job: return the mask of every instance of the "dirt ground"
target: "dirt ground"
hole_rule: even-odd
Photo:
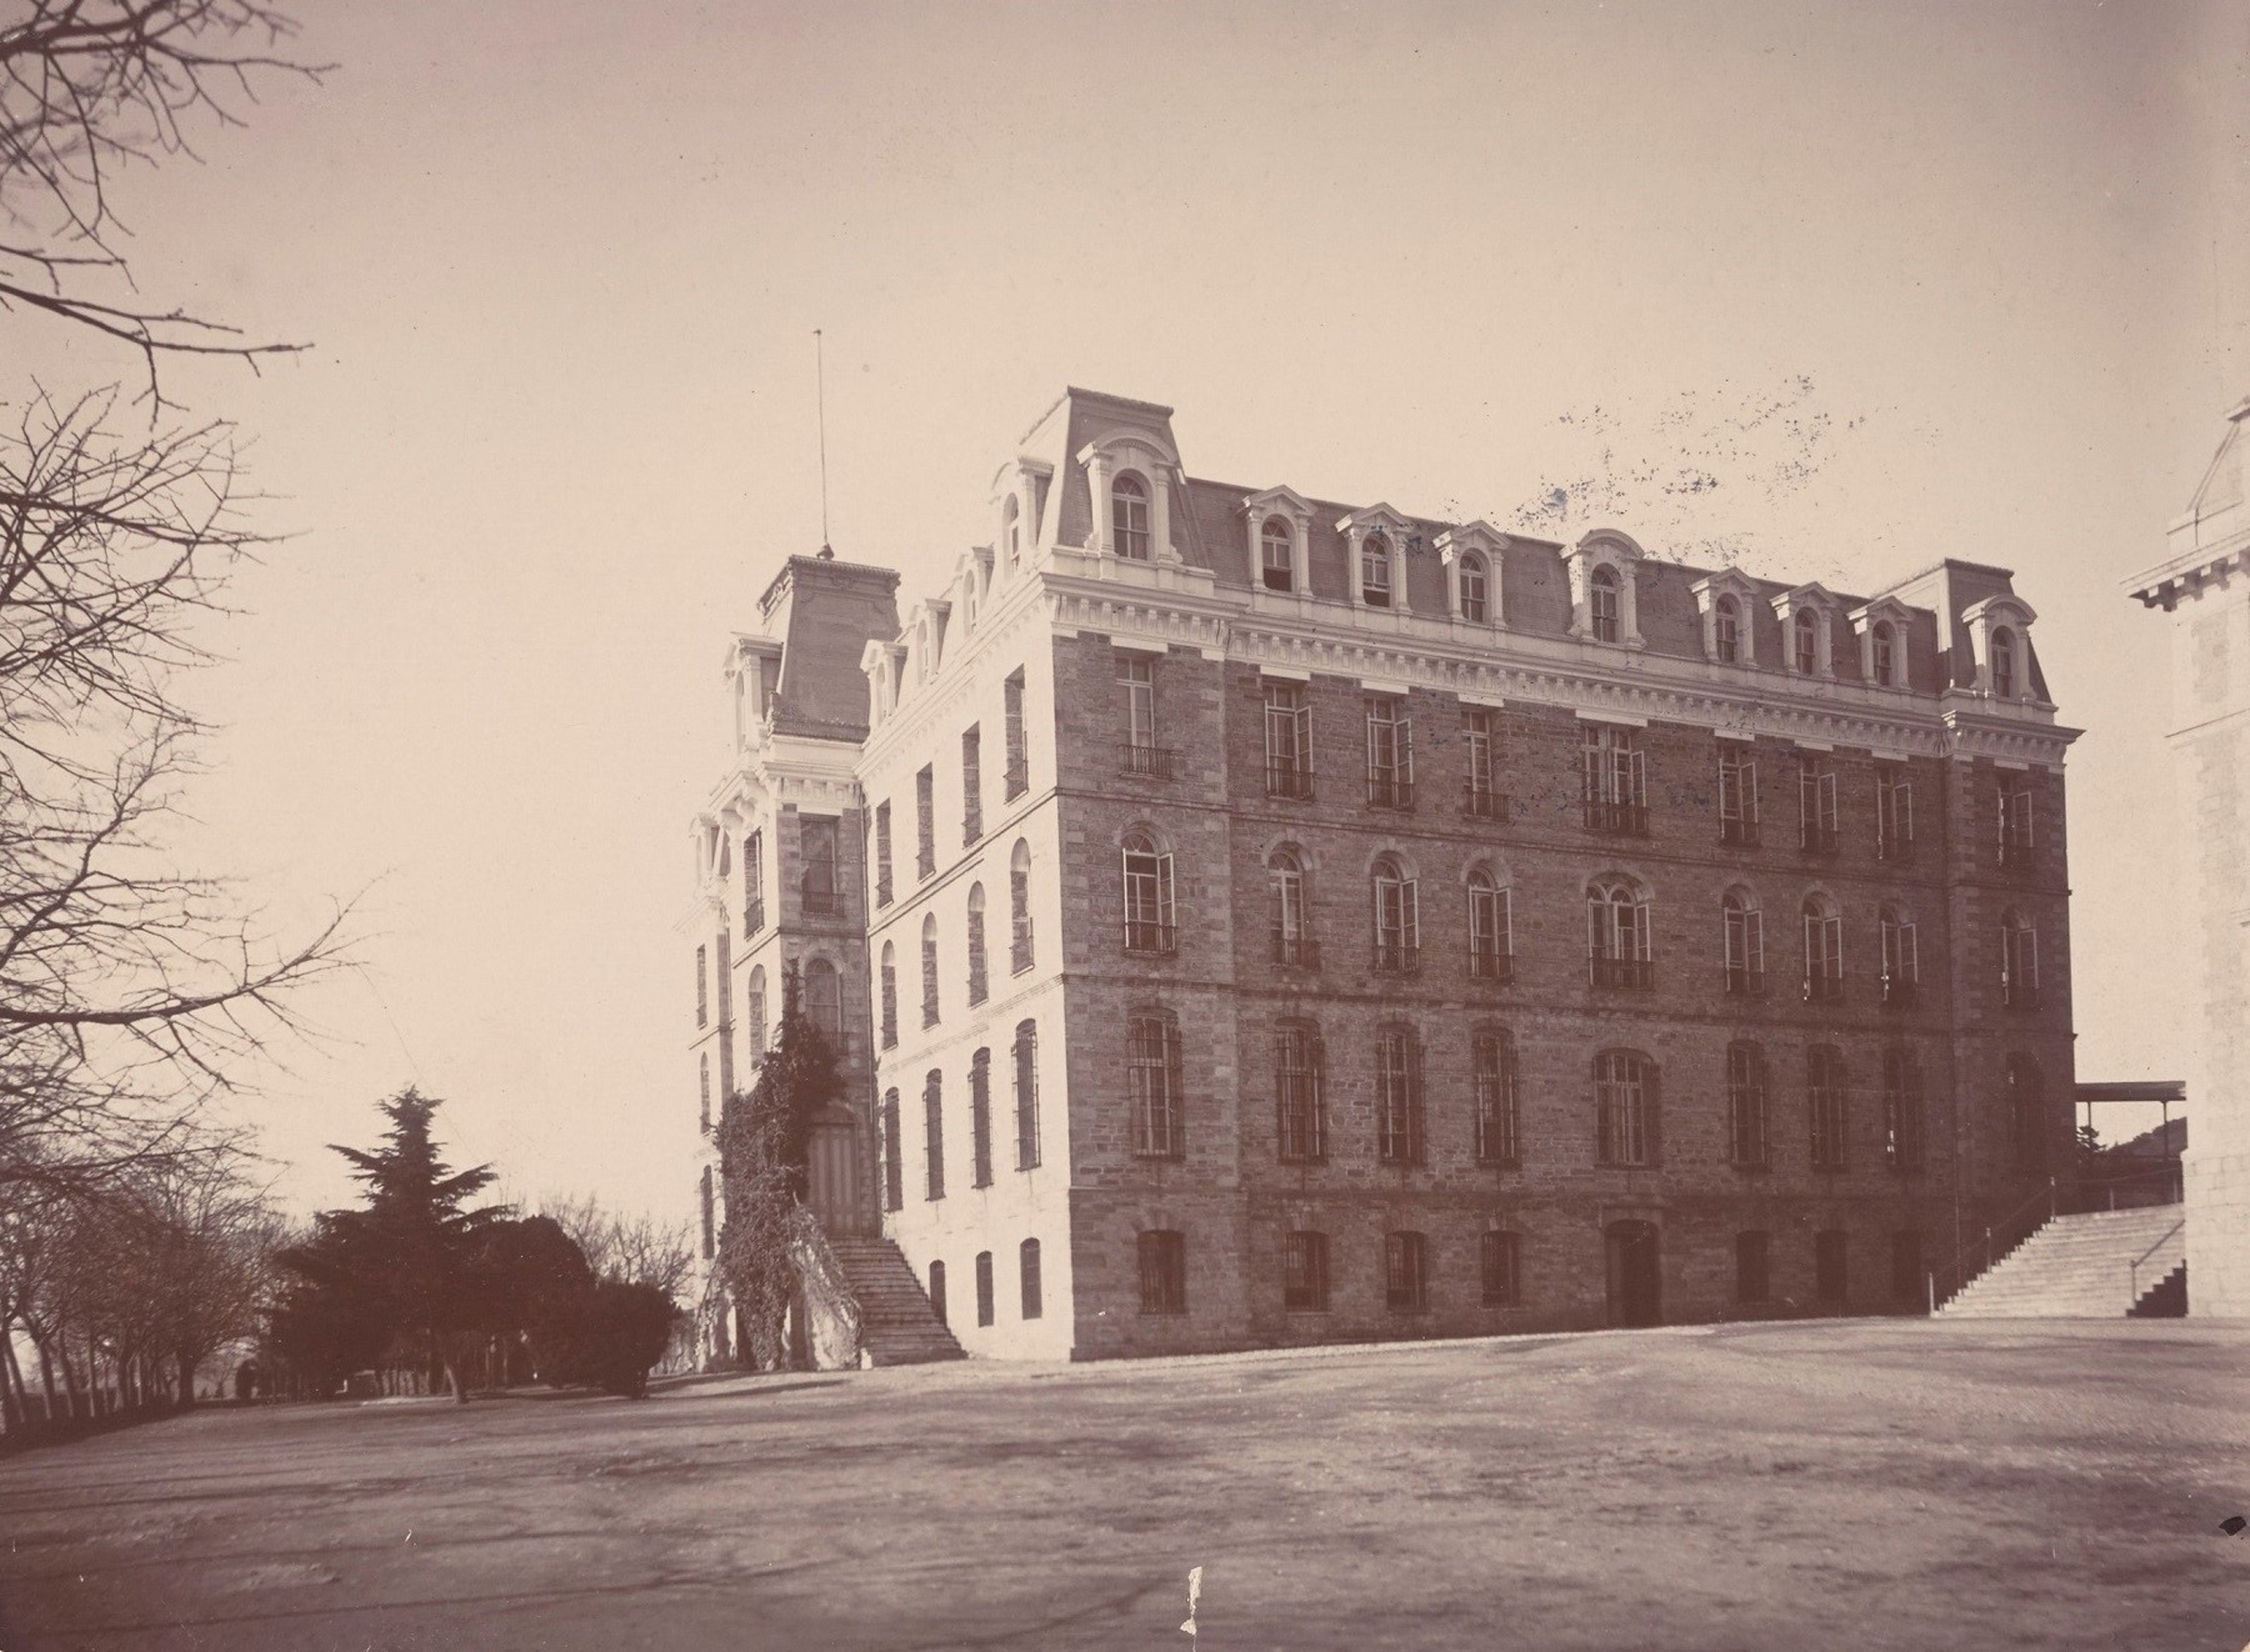
[[[587,1398],[262,1408],[192,1416],[0,1463],[0,1649],[206,1649],[259,1652],[434,1649],[1380,1648],[2174,1648],[2234,1652],[2250,1640],[2250,1536],[2226,1538],[2218,1523],[2250,1507],[2250,1328],[2184,1322],[1946,1323],[1863,1321],[1706,1327],[1074,1367],[970,1366],[705,1382],[637,1403]],[[1198,1642],[1181,1634],[1194,1566],[1204,1567]]]

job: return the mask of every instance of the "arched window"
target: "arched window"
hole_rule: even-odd
[[[1766,1074],[1762,1048],[1753,1041],[1738,1040],[1729,1044],[1727,1058],[1729,1161],[1736,1168],[1761,1169],[1770,1165]]]
[[[921,945],[922,1026],[926,1028],[935,1026],[939,1020],[937,923],[934,914],[926,914],[921,926]]]
[[[2042,1075],[2037,1063],[2029,1055],[2015,1054],[2008,1058],[2006,1079],[2012,1152],[2015,1167],[2019,1173],[2036,1174],[2046,1169],[2047,1156],[2047,1122],[2046,1119]]]
[[[1882,960],[1882,1002],[1888,1005],[1902,1005],[1912,1002],[1918,981],[1918,949],[1916,927],[1908,909],[1895,901],[1883,903],[1879,911]]]
[[[1294,533],[1290,524],[1280,517],[1270,517],[1265,521],[1260,535],[1262,584],[1266,589],[1280,592],[1292,591],[1294,585]]]
[[[1880,622],[1873,628],[1871,650],[1875,683],[1885,687],[1897,685],[1899,679],[1896,638],[1893,626],[1888,622]]]
[[[1040,1242],[1036,1237],[1023,1240],[1019,1247],[1020,1317],[1025,1320],[1040,1318],[1043,1313],[1043,1300]]]
[[[1149,833],[1137,829],[1126,836],[1122,847],[1122,875],[1125,915],[1125,947],[1129,952],[1165,954],[1174,951],[1175,939],[1172,857],[1169,850],[1161,849]]]
[[[942,1072],[933,1068],[926,1074],[923,1096],[925,1134],[926,1200],[935,1201],[945,1196]]]
[[[1739,663],[1742,657],[1741,637],[1741,609],[1736,599],[1731,596],[1722,596],[1718,599],[1714,609],[1714,637],[1716,657],[1722,663]]]
[[[1402,973],[1414,967],[1418,953],[1418,902],[1416,881],[1406,873],[1398,857],[1385,854],[1374,862],[1371,878],[1374,904],[1375,967],[1379,970]]]
[[[977,1322],[979,1326],[991,1326],[995,1322],[995,1285],[992,1252],[987,1250],[978,1252],[973,1260],[977,1302]]]
[[[768,1043],[766,975],[763,966],[754,967],[749,977],[748,990],[748,1019],[747,1032],[749,1052],[754,1063],[765,1051]]]
[[[1276,964],[1294,967],[1312,967],[1317,965],[1317,955],[1309,934],[1305,876],[1299,856],[1286,848],[1274,850],[1267,864],[1272,906],[1273,960]]]
[[[1722,896],[1723,962],[1726,991],[1731,995],[1755,996],[1763,994],[1764,967],[1763,916],[1754,897],[1745,890],[1733,889]]]
[[[886,1050],[894,1048],[898,1040],[898,1013],[896,959],[894,944],[886,940],[881,951],[880,965],[880,1002],[881,1045]]]
[[[1033,935],[1029,901],[1029,881],[1031,868],[1031,855],[1026,840],[1018,839],[1011,855],[1010,889],[1011,937],[1011,973],[1019,974],[1033,967]]]
[[[1593,569],[1589,581],[1589,603],[1591,630],[1594,641],[1616,644],[1619,639],[1620,623],[1620,590],[1617,573],[1606,565]]]
[[[2012,633],[2005,629],[1994,629],[1991,635],[1991,683],[1995,697],[2010,700],[2016,697],[2016,674],[2015,647]]]
[[[1814,611],[1809,609],[1799,609],[1792,623],[1793,644],[1793,663],[1798,674],[1810,677],[1819,673],[1819,621]]]
[[[1376,1091],[1378,1157],[1384,1163],[1419,1166],[1425,1160],[1424,1103],[1419,1042],[1411,1027],[1391,1026],[1379,1030],[1375,1049]]]
[[[946,1302],[946,1268],[942,1260],[934,1260],[929,1263],[928,1271],[928,1293],[934,1316],[941,1325],[948,1323]]]
[[[1846,1075],[1840,1054],[1831,1046],[1815,1045],[1807,1051],[1807,1096],[1812,1166],[1815,1170],[1839,1171],[1845,1169],[1847,1136]]]
[[[1460,615],[1463,619],[1474,623],[1485,623],[1487,617],[1487,571],[1484,559],[1480,554],[1469,553],[1461,557],[1458,574]]]
[[[700,1112],[701,1126],[707,1133],[712,1126],[712,1091],[709,1053],[706,1051],[699,1056]]]
[[[1177,1021],[1168,1011],[1139,1012],[1128,1018],[1128,1070],[1133,1152],[1140,1157],[1179,1158],[1184,1154],[1184,1106],[1181,1050]]]
[[[1841,915],[1832,900],[1818,894],[1807,898],[1802,907],[1804,934],[1805,997],[1809,1001],[1833,1000],[1841,996],[1843,979],[1843,947]]]
[[[1114,547],[1118,556],[1144,561],[1150,559],[1149,510],[1147,488],[1138,477],[1128,472],[1115,477],[1111,488]]]
[[[1036,1022],[1028,1018],[1017,1024],[1011,1050],[1018,1169],[1031,1169],[1040,1164],[1040,1132],[1039,1128]]]
[[[1489,980],[1507,980],[1512,970],[1512,938],[1509,889],[1498,882],[1488,868],[1480,865],[1471,870],[1467,886],[1470,971],[1473,977]]]
[[[1290,1020],[1278,1022],[1273,1037],[1278,1156],[1285,1161],[1317,1161],[1325,1158],[1325,1125],[1322,1098],[1323,1052],[1317,1027],[1308,1022]]]
[[[1612,878],[1596,880],[1587,890],[1591,974],[1594,985],[1644,988],[1653,985],[1650,905],[1644,893],[1628,879]]]
[[[1597,1057],[1595,1064],[1598,1162],[1609,1167],[1642,1167],[1654,1162],[1655,1065],[1636,1051],[1608,1050]]]
[[[968,959],[967,1001],[971,1007],[984,1002],[989,992],[985,932],[985,894],[982,882],[972,885],[967,899],[966,935]]]
[[[1019,507],[1016,497],[1011,494],[1005,503],[1003,514],[1003,539],[1007,566],[1011,568],[1017,565],[1020,553],[1020,534]]]
[[[1922,1163],[1922,1084],[1919,1066],[1913,1051],[1905,1046],[1894,1046],[1884,1052],[1884,1104],[1887,1162],[1892,1170],[1904,1174],[1921,1170]]]
[[[2004,1002],[2010,1007],[2022,1008],[2037,1008],[2039,1002],[2038,935],[2034,924],[2019,910],[2005,908],[2001,919],[2001,984]]]
[[[1363,602],[1370,607],[1387,608],[1392,605],[1393,599],[1391,547],[1385,536],[1378,533],[1369,534],[1363,542],[1360,559]]]
[[[1479,1161],[1489,1164],[1516,1164],[1522,1160],[1516,1053],[1511,1036],[1502,1029],[1476,1033],[1472,1041],[1472,1074],[1475,1108],[1475,1151]]]
[[[972,1186],[982,1188],[991,1185],[993,1179],[993,1160],[990,1100],[990,1077],[991,1057],[989,1048],[979,1048],[972,1056],[970,1077],[972,1155]]]
[[[806,964],[804,976],[806,1015],[836,1053],[843,1054],[843,1023],[839,975],[833,963],[818,956]]]

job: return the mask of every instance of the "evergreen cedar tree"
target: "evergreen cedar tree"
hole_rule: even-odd
[[[749,1363],[760,1369],[776,1368],[786,1360],[785,1318],[797,1285],[790,1248],[811,1224],[801,1206],[812,1123],[824,1109],[844,1101],[845,1091],[834,1052],[818,1027],[803,1013],[797,967],[791,963],[783,973],[783,1010],[776,1044],[760,1058],[752,1089],[724,1097],[717,1136],[727,1215],[717,1249],[717,1270],[741,1323],[742,1338]]]
[[[438,1102],[410,1088],[380,1106],[392,1125],[384,1146],[371,1153],[338,1146],[366,1187],[365,1208],[320,1213],[312,1240],[281,1254],[292,1280],[272,1324],[273,1350],[307,1376],[317,1392],[331,1392],[352,1373],[398,1353],[429,1361],[465,1401],[460,1358],[467,1346],[490,1339],[528,1352],[533,1372],[549,1382],[592,1385],[634,1397],[645,1392],[646,1372],[664,1355],[675,1309],[669,1294],[652,1286],[595,1278],[579,1246],[549,1217],[514,1218],[507,1207],[468,1205],[495,1177],[488,1166],[454,1173],[437,1154],[430,1127]]]

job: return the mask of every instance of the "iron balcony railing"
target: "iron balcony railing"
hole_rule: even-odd
[[[1754,819],[1730,818],[1722,817],[1720,823],[1720,840],[1722,845],[1743,847],[1757,847],[1761,842],[1760,823]]]
[[[1915,844],[1912,837],[1890,835],[1879,835],[1876,848],[1877,859],[1894,864],[1909,864],[1915,858]]]
[[[1005,800],[1011,801],[1022,795],[1028,788],[1028,760],[1018,759],[1009,763],[1004,771],[1004,791]]]
[[[1469,953],[1469,973],[1473,979],[1499,983],[1509,982],[1513,976],[1513,956],[1494,946],[1473,946]]]
[[[801,912],[808,919],[838,919],[848,915],[848,900],[845,891],[838,889],[805,885],[801,888]]]
[[[1368,802],[1372,806],[1399,810],[1411,810],[1415,804],[1415,786],[1412,780],[1391,774],[1378,773],[1369,775],[1367,784]]]
[[[2037,864],[2037,852],[2034,845],[2028,841],[2013,840],[2003,837],[1998,843],[1998,864],[2001,869],[2012,871],[2023,872],[2035,870]]]
[[[766,923],[766,911],[763,898],[750,901],[745,907],[743,920],[743,937],[749,939],[762,932]]]
[[[1649,811],[1645,804],[1590,798],[1584,801],[1584,824],[1588,829],[1607,835],[1646,836],[1649,830]]]
[[[1418,973],[1419,948],[1417,943],[1377,941],[1373,950],[1373,967],[1378,973],[1401,974]]]
[[[1608,957],[1597,954],[1590,959],[1591,983],[1597,987],[1645,990],[1653,987],[1653,967],[1651,960]]]
[[[1128,919],[1125,925],[1124,946],[1128,953],[1152,955],[1170,955],[1176,952],[1177,930],[1174,925],[1149,920]]]
[[[1916,982],[1910,978],[1887,972],[1881,976],[1881,1004],[1886,1008],[1904,1008],[1913,1005],[1916,997]]]
[[[1843,996],[1844,979],[1840,973],[1815,972],[1805,975],[1803,984],[1803,996],[1805,1002],[1827,1002],[1838,1000]]]
[[[1807,823],[1801,827],[1800,847],[1808,855],[1832,856],[1838,852],[1839,840],[1838,829],[1834,826]]]
[[[1464,788],[1463,811],[1470,817],[1507,823],[1511,818],[1511,800],[1509,795],[1494,790],[1488,785],[1471,781]]]
[[[2004,972],[2002,978],[2002,998],[2005,1007],[2015,1009],[2038,1009],[2040,1006],[2040,992],[2036,983],[2026,983],[2015,979]]]
[[[1173,779],[1175,751],[1171,748],[1128,742],[1120,747],[1121,773],[1128,776],[1167,781]]]
[[[1266,793],[1269,796],[1294,801],[1311,801],[1314,796],[1314,774],[1309,765],[1268,762],[1266,773]]]
[[[1320,962],[1318,944],[1311,938],[1302,934],[1288,934],[1277,932],[1272,934],[1272,962],[1277,966],[1294,968],[1317,969]]]
[[[1739,997],[1762,997],[1765,991],[1765,975],[1763,970],[1729,966],[1724,969],[1724,990],[1727,995]]]

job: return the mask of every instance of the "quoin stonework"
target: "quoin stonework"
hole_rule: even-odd
[[[1029,429],[991,483],[992,542],[964,554],[945,593],[897,612],[894,572],[821,556],[790,558],[725,657],[736,746],[694,829],[693,1077],[708,1119],[770,1038],[786,967],[842,1051],[852,1100],[818,1132],[808,1201],[839,1252],[906,1270],[971,1355],[1092,1358],[1294,1343],[1808,1313],[1919,1311],[1958,1256],[2069,1168],[2073,1082],[2062,728],[2033,640],[2036,616],[2004,568],[1947,559],[1870,596],[1667,561],[1618,528],[1563,542],[1186,474],[1166,407],[1072,389]],[[706,1255],[722,1214],[708,1151],[702,1187]],[[707,1346],[727,1338],[714,1292]]]
[[[2198,1043],[2188,1092],[2194,1108],[2183,1166],[2190,1313],[2198,1316],[2250,1316],[2250,1095],[2241,1077],[2250,1057],[2250,502],[2245,502],[2250,398],[2230,411],[2225,435],[2189,509],[2170,526],[2167,561],[2128,582],[2131,595],[2170,616],[2174,749],[2185,823],[2181,933],[2193,947],[2193,973],[2200,989]]]

